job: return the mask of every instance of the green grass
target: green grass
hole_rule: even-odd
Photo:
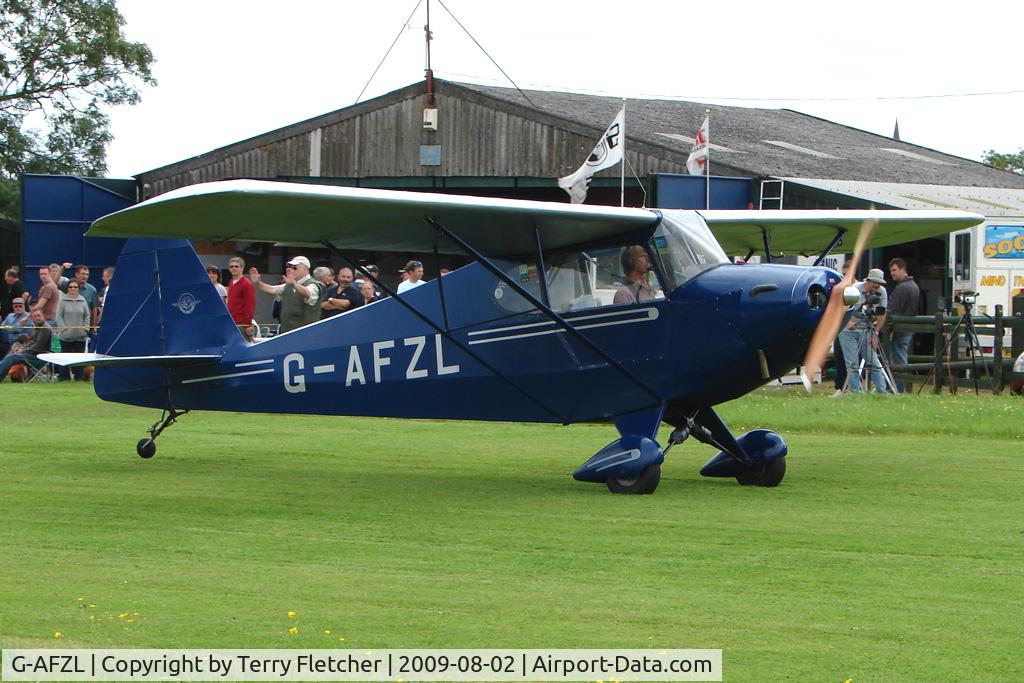
[[[766,425],[781,432],[790,443],[789,474],[777,490],[699,478],[697,470],[714,452],[692,440],[670,452],[655,496],[613,496],[601,486],[573,482],[569,473],[615,436],[613,428],[196,413],[164,433],[153,461],[134,456],[134,445],[157,412],[100,402],[86,385],[15,386],[0,384],[0,643],[5,647],[193,647],[198,648],[381,647],[722,648],[726,680],[1009,680],[1022,674],[1020,606],[1024,600],[1024,519],[1022,515],[1024,402],[1014,397],[807,397],[795,391],[765,390],[722,407],[721,415],[737,431]]]

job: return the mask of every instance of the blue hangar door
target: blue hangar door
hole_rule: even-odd
[[[125,240],[119,238],[97,237],[84,237],[84,233],[95,219],[135,204],[135,180],[93,179],[70,176],[25,174],[22,179],[22,279],[34,296],[41,284],[38,275],[39,268],[54,263],[84,264],[90,267],[90,281],[98,290],[102,290],[102,269],[115,264]]]

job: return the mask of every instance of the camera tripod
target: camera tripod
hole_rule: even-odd
[[[962,301],[964,312],[954,326],[949,335],[942,350],[938,352],[935,359],[937,363],[948,354],[953,342],[962,328],[964,332],[966,347],[971,363],[971,374],[976,394],[980,394],[979,386],[978,367],[979,357],[990,387],[994,391],[993,380],[981,348],[971,311],[973,304],[967,301]],[[932,383],[937,366],[933,366],[926,379],[919,389],[919,394],[926,384]],[[956,382],[951,380],[950,385],[950,391],[955,394],[957,390]]]
[[[846,380],[842,388],[843,393],[847,392],[850,382],[851,372],[859,373],[863,364],[867,369],[864,386],[867,387],[871,379],[872,369],[867,360],[869,356],[868,351],[872,351],[875,355],[886,384],[885,393],[899,394],[891,369],[891,365],[887,357],[875,326],[875,316],[867,316],[865,320],[868,326],[865,334],[860,334],[863,330],[853,330],[858,333],[859,339],[855,353],[858,362],[853,369],[849,370],[849,359],[847,359],[848,370]]]

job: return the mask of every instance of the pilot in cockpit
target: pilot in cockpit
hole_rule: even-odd
[[[626,281],[616,292],[613,300],[613,304],[630,304],[650,301],[655,299],[655,294],[648,275],[651,270],[650,256],[642,245],[632,245],[624,248],[621,255],[622,270],[625,275]]]

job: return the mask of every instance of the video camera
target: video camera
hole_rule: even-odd
[[[966,308],[975,304],[978,292],[974,291],[962,291],[954,296],[954,302],[962,305]]]
[[[884,312],[885,308],[878,305],[881,300],[881,296],[878,294],[871,294],[866,296],[864,304],[861,307],[861,313],[867,317],[876,317]]]

